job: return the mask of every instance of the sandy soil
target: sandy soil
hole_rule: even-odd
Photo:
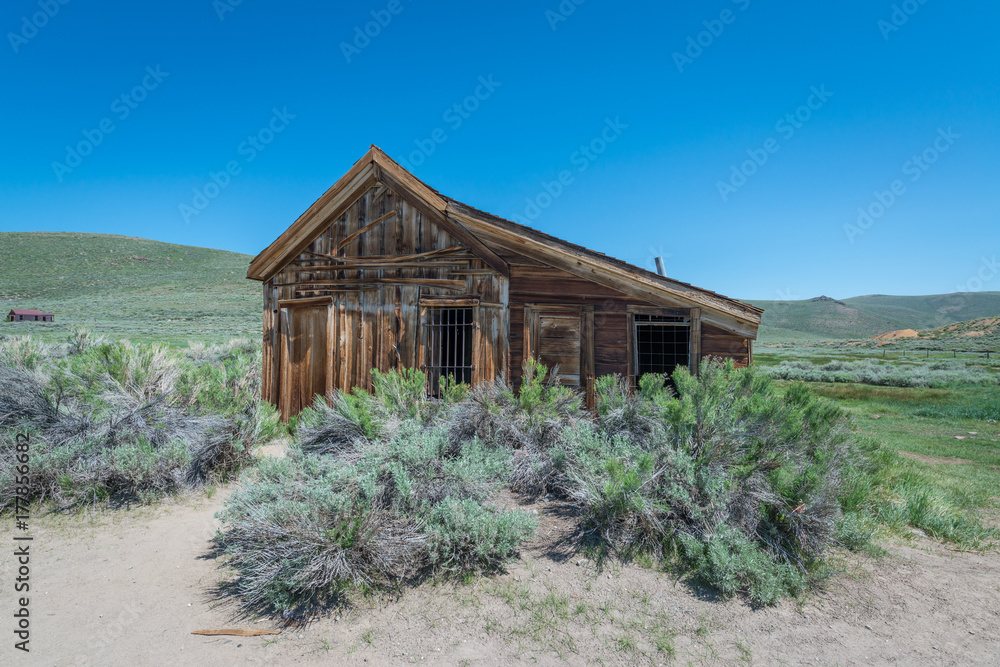
[[[919,338],[919,332],[912,329],[906,329],[902,330],[893,331],[875,336],[871,340],[877,340],[884,341],[902,339],[915,338]]]
[[[1000,556],[959,553],[916,536],[911,544],[889,544],[890,557],[878,560],[849,557],[824,591],[768,609],[754,609],[739,601],[721,601],[668,575],[633,565],[598,568],[566,540],[569,524],[558,502],[535,505],[543,522],[538,538],[504,574],[467,583],[428,585],[323,616],[303,627],[286,628],[279,637],[192,637],[195,629],[229,627],[274,628],[273,621],[237,619],[233,603],[210,594],[222,575],[210,544],[227,491],[192,497],[156,508],[108,513],[89,518],[43,517],[36,520],[32,556],[32,653],[15,655],[9,635],[0,649],[0,663],[42,665],[418,664],[475,665],[544,664],[799,664],[1000,665]],[[13,561],[5,548],[0,569],[4,582],[12,581]],[[4,616],[8,618],[8,585],[4,584]]]

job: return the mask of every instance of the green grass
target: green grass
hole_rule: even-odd
[[[881,488],[870,488],[869,506],[888,528],[899,530],[916,527],[963,546],[978,548],[996,540],[1000,534],[985,530],[979,520],[995,525],[1000,505],[1000,393],[994,388],[960,386],[938,389],[883,387],[853,384],[809,383],[813,392],[833,400],[853,413],[858,433],[885,444],[888,449],[907,455],[893,458],[875,483]],[[793,383],[778,383],[788,387]]]
[[[4,318],[11,308],[33,308],[55,313],[55,323],[0,322],[0,334],[30,334],[46,341],[63,341],[75,327],[86,326],[98,334],[114,339],[127,338],[134,341],[153,341],[181,345],[188,341],[221,342],[236,337],[258,338],[261,325],[260,285],[245,278],[250,256],[231,252],[170,244],[130,237],[82,233],[2,232],[0,236],[0,313]]]

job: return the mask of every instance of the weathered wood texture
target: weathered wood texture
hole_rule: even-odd
[[[512,264],[510,288],[510,322],[511,377],[515,386],[519,386],[526,349],[543,361],[560,361],[560,375],[574,375],[566,364],[569,358],[555,354],[555,346],[567,344],[558,340],[548,344],[544,342],[544,325],[537,335],[543,344],[536,350],[525,336],[533,331],[534,322],[526,325],[526,315],[530,319],[532,309],[543,309],[544,304],[593,308],[593,376],[616,374],[628,377],[633,374],[631,354],[632,346],[629,311],[670,314],[682,314],[692,317],[692,334],[699,337],[691,346],[694,364],[706,356],[733,358],[739,367],[749,363],[749,340],[700,321],[701,309],[675,310],[664,308],[583,279],[555,268]],[[565,337],[554,319],[548,326],[561,338]],[[575,348],[567,354],[575,354]]]
[[[594,376],[618,373],[626,377],[629,373],[627,306],[646,303],[617,291],[577,277],[558,269],[546,267],[512,264],[510,283],[510,334],[511,378],[515,386],[520,386],[525,346],[525,307],[531,305],[540,307],[546,305],[587,307],[593,310],[592,358]],[[568,373],[563,366],[560,372]]]
[[[703,358],[712,357],[733,359],[737,367],[746,367],[750,361],[750,350],[751,340],[728,333],[716,327],[702,323],[701,352]]]
[[[281,311],[281,355],[286,361],[282,367],[281,383],[286,389],[280,397],[280,408],[283,415],[294,415],[311,404],[314,396],[326,394],[327,384],[328,346],[328,313],[330,305],[321,304],[298,307],[286,308]]]
[[[423,334],[419,303],[422,298],[464,298],[484,305],[475,309],[483,343],[477,347],[476,380],[487,380],[507,371],[508,280],[469,251],[464,245],[408,201],[386,187],[375,185],[329,225],[294,259],[264,283],[264,341],[262,394],[281,408],[285,419],[297,413],[312,397],[332,389],[371,388],[371,368],[383,370],[419,366],[418,351]],[[317,308],[308,308],[310,326],[301,328],[298,315],[288,314],[306,309],[288,307],[288,302],[330,296],[333,305],[323,311],[325,319],[321,327]],[[322,361],[327,366],[321,383],[313,376],[320,364],[320,354],[309,358],[309,373],[302,371],[304,336],[313,336],[313,346],[324,346]],[[386,260],[422,255],[401,264]]]

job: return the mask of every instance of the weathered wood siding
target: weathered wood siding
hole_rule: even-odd
[[[732,334],[711,325],[702,324],[701,348],[702,357],[716,357],[733,359],[738,367],[746,367],[751,361],[751,341],[746,338]]]
[[[354,387],[371,388],[371,369],[420,367],[419,351],[423,333],[420,317],[420,300],[433,297],[478,298],[477,325],[483,339],[476,362],[476,380],[490,379],[506,370],[508,363],[506,333],[509,327],[507,307],[508,279],[490,268],[412,204],[383,186],[372,188],[331,224],[293,261],[264,284],[264,342],[262,395],[282,408],[287,419],[315,386],[306,387],[302,374],[288,373],[288,363],[298,363],[282,349],[282,336],[289,316],[281,313],[297,309],[287,302],[330,296],[326,339],[315,335],[315,343],[327,347],[328,388],[347,391]],[[459,246],[458,250],[436,257],[401,261],[396,268],[380,268],[377,264],[432,251],[442,251]],[[342,268],[336,261],[316,255],[332,255],[357,261],[369,258],[365,268]],[[353,234],[395,211],[393,215],[352,239]],[[301,398],[285,404],[286,390]],[[338,250],[344,239],[350,242]]]
[[[643,303],[619,292],[577,277],[557,269],[540,266],[512,264],[510,271],[510,350],[511,380],[516,387],[520,385],[524,360],[525,340],[525,307],[529,305],[548,305],[592,307],[594,320],[593,343],[594,376],[617,373],[628,376],[629,364],[627,345],[627,305]]]
[[[627,377],[632,374],[629,307],[650,307],[652,304],[554,268],[522,264],[512,264],[510,271],[510,339],[511,377],[515,387],[520,385],[526,346],[525,333],[531,329],[531,307],[537,306],[544,311],[544,304],[593,308],[593,368],[595,377],[611,374],[617,374]],[[734,358],[738,366],[745,366],[749,361],[749,340],[698,321],[691,326],[695,337],[700,328],[699,345],[692,344],[692,355],[709,356]],[[700,313],[699,309],[689,309],[688,314],[697,319]],[[563,365],[560,374],[569,374],[571,366]],[[531,351],[544,358],[546,350]],[[560,360],[559,355],[552,355],[552,359]],[[585,380],[581,380],[581,388],[585,387]]]

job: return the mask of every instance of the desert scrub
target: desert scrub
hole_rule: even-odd
[[[570,426],[587,421],[586,413],[582,412],[582,396],[568,387],[561,386],[545,365],[529,360],[525,365],[520,388],[517,392],[506,386],[502,380],[478,384],[448,415],[450,448],[457,452],[473,438],[513,456],[512,468],[508,478],[508,486],[515,492],[536,495],[559,488],[564,476],[563,460],[557,450],[561,432]]]
[[[31,436],[29,499],[40,502],[52,502],[56,507],[146,501],[210,481],[225,479],[253,460],[252,447],[277,433],[278,419],[272,406],[260,402],[257,357],[252,353],[195,367],[162,346],[94,341],[84,343],[82,333],[74,346],[35,346],[19,341],[0,367],[0,512],[9,509],[13,500],[13,457],[8,455],[18,431]],[[28,349],[38,350],[39,358],[32,363],[23,363]],[[184,379],[198,378],[197,390],[185,393],[177,389],[196,385]]]
[[[405,581],[493,569],[503,564],[533,532],[534,520],[523,512],[500,510],[489,500],[502,484],[510,457],[473,441],[457,453],[451,453],[445,427],[424,425],[414,418],[402,423],[389,440],[360,438],[353,442],[350,458],[337,449],[323,454],[310,453],[295,445],[285,460],[263,463],[248,473],[219,516],[224,524],[217,537],[231,567],[240,575],[233,585],[248,610],[273,612],[304,609],[346,599],[364,592],[397,586]]]
[[[731,364],[704,362],[697,377],[680,368],[672,376],[677,395],[660,379],[646,381],[637,396],[624,397],[619,381],[603,381],[599,400],[610,395],[611,404],[597,407],[603,439],[624,438],[631,446],[618,445],[616,454],[601,459],[591,454],[569,472],[571,496],[581,509],[583,526],[624,557],[645,553],[674,558],[724,595],[743,594],[756,603],[769,604],[805,588],[827,550],[837,543],[844,474],[860,456],[847,431],[847,414],[828,402],[815,399],[803,385],[795,385],[782,396],[767,377],[754,369],[737,369]]]
[[[765,371],[774,378],[799,381],[853,383],[900,387],[942,387],[954,384],[998,386],[998,377],[986,369],[968,365],[961,361],[940,361],[903,365],[867,359],[859,361],[831,361],[822,365],[816,365],[808,361],[784,361],[776,367],[770,367]]]

